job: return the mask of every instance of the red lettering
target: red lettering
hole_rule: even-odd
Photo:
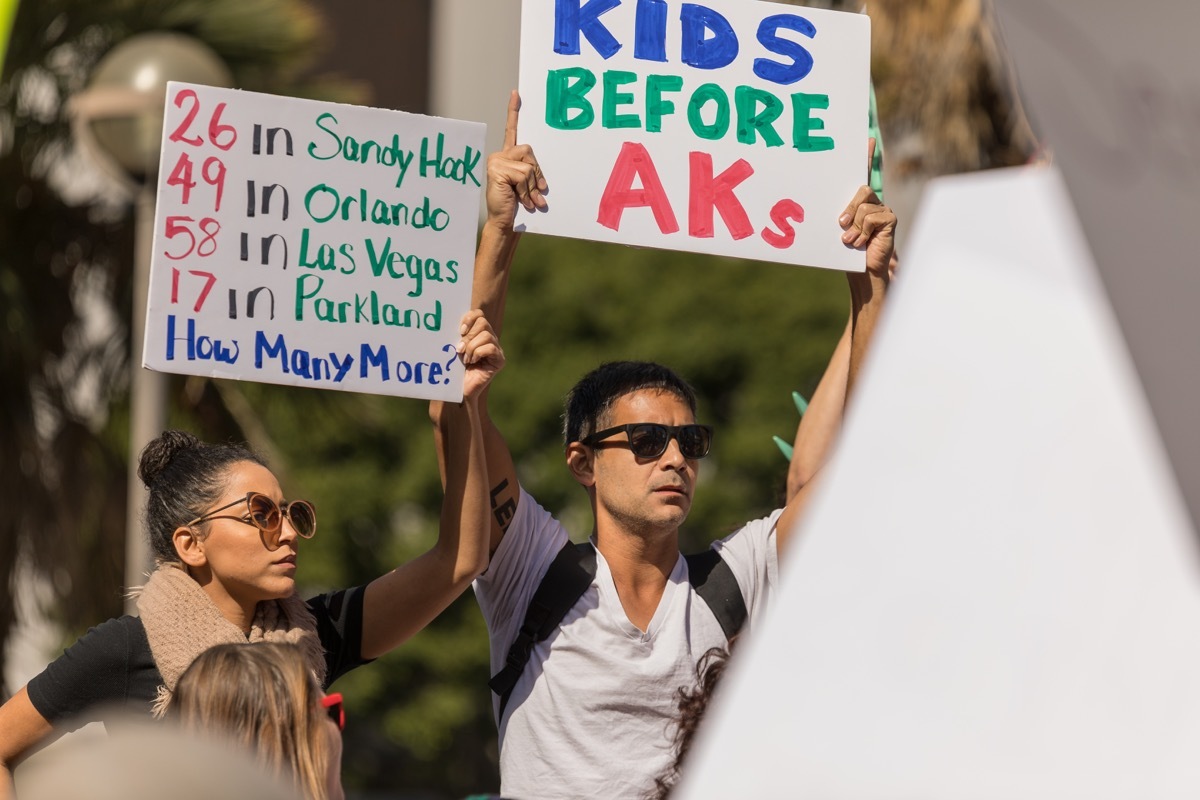
[[[762,237],[768,244],[780,249],[786,249],[793,244],[795,237],[794,228],[789,223],[789,219],[801,224],[804,220],[804,210],[795,200],[785,199],[775,204],[771,210],[770,215],[771,220],[780,232],[765,228],[762,232]]]
[[[710,238],[714,236],[713,208],[716,208],[734,240],[739,240],[752,235],[754,229],[744,209],[732,191],[755,171],[743,158],[737,161],[719,175],[713,177],[713,164],[711,155],[703,152],[690,152],[690,164],[689,235],[699,238]]]
[[[664,188],[652,161],[644,146],[638,143],[624,142],[600,201],[597,223],[614,230],[618,230],[624,209],[631,207],[650,207],[660,230],[664,234],[677,232],[679,227]],[[633,183],[637,177],[642,188],[634,190]]]

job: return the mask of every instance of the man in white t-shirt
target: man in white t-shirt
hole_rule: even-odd
[[[604,364],[583,378],[568,396],[564,428],[567,467],[589,496],[594,516],[595,577],[549,638],[535,643],[501,715],[495,698],[500,738],[501,794],[506,798],[642,797],[671,762],[678,689],[696,685],[696,662],[708,649],[727,645],[721,624],[688,582],[688,564],[680,554],[678,533],[690,510],[702,458],[707,455],[712,431],[695,423],[696,400],[691,388],[668,368],[643,362]],[[562,525],[520,488],[507,445],[486,412],[486,396],[480,403],[494,515],[491,563],[474,587],[489,629],[493,673],[503,667],[535,589],[568,537]],[[477,255],[472,306],[481,307],[499,334],[510,266],[519,235],[512,230],[516,206],[543,207],[546,184],[530,148],[515,144],[518,100],[512,95],[504,149],[488,158],[487,216]],[[852,382],[886,290],[896,217],[864,186],[841,218],[846,245],[866,250],[868,272],[849,274],[853,307],[849,374]],[[781,509],[713,544],[739,585],[752,630],[776,585],[778,559],[808,494],[806,486]],[[430,410],[436,425],[440,413],[436,405]]]

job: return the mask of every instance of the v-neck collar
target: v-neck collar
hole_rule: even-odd
[[[662,620],[667,617],[672,604],[679,601],[685,593],[678,590],[679,586],[687,581],[685,560],[682,554],[678,555],[677,560],[669,576],[658,604],[646,630],[643,631],[630,621],[621,602],[609,565],[595,544],[594,536],[590,541],[596,550],[597,560],[596,581],[601,600],[600,606],[607,609],[608,616],[614,625],[627,637],[636,641],[651,642],[662,625]]]

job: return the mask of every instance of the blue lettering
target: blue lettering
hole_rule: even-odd
[[[187,321],[187,333],[186,338],[177,337],[175,332],[176,328],[176,315],[168,315],[167,322],[167,344],[166,357],[168,361],[175,360],[175,346],[177,341],[187,341],[187,361],[195,360],[196,356],[195,349],[195,320],[190,318]]]
[[[310,364],[313,360],[307,351],[300,349],[292,350],[291,357],[291,368],[293,373],[302,377],[313,379],[314,376],[310,369]]]
[[[264,355],[270,358],[278,358],[284,374],[289,373],[287,347],[282,334],[277,335],[274,344],[270,343],[262,331],[257,331],[255,339],[255,369],[263,369]]]
[[[813,58],[809,51],[800,44],[777,36],[776,32],[781,29],[795,31],[811,39],[816,35],[815,26],[806,18],[789,14],[782,14],[768,17],[762,20],[758,28],[757,35],[758,40],[768,51],[791,58],[792,64],[783,64],[764,58],[754,59],[753,70],[758,77],[784,86],[796,82],[807,76],[813,68]]]
[[[339,359],[338,355],[331,352],[330,358],[336,370],[336,374],[332,377],[335,383],[341,383],[354,362],[354,357],[350,354],[346,354],[344,359]]]
[[[167,360],[175,360],[176,343],[181,341],[186,342],[187,352],[187,360],[215,360],[219,362],[232,364],[236,362],[240,352],[240,348],[236,340],[231,340],[232,349],[224,344],[222,340],[203,335],[197,336],[195,320],[188,318],[186,336],[181,337],[176,335],[176,315],[167,315],[167,345],[166,356]]]
[[[667,6],[665,0],[638,0],[634,33],[634,58],[644,60],[662,62],[667,62],[665,47],[667,16]]]
[[[600,15],[620,5],[620,0],[555,0],[555,29],[554,52],[563,55],[580,55],[580,32],[585,35],[592,47],[606,60],[620,50],[621,45],[599,19]]]
[[[380,345],[378,351],[373,351],[368,343],[362,343],[360,351],[360,377],[364,379],[369,377],[368,369],[372,366],[378,367],[381,372],[381,379],[385,381],[389,380],[389,369],[386,345]]]
[[[699,69],[717,69],[727,66],[736,59],[739,48],[737,36],[733,28],[726,18],[717,11],[695,4],[685,3],[681,10],[682,33],[682,62]]]

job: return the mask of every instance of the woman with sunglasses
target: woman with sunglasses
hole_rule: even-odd
[[[261,766],[276,779],[291,785],[304,800],[343,800],[340,773],[342,749],[341,731],[345,722],[341,694],[325,694],[304,665],[304,657],[294,645],[265,643],[253,646],[219,645],[202,652],[180,677],[166,716],[177,720],[187,732],[222,741],[251,753]]]
[[[145,522],[158,566],[138,595],[138,616],[125,616],[97,625],[0,708],[0,800],[10,796],[12,765],[35,745],[90,721],[105,719],[106,709],[162,716],[184,670],[210,646],[265,641],[294,643],[319,686],[326,687],[342,674],[386,653],[419,631],[452,602],[487,567],[490,511],[478,402],[480,394],[503,365],[505,358],[490,324],[478,310],[464,316],[458,350],[464,369],[464,401],[446,406],[450,421],[441,436],[450,449],[438,541],[429,551],[367,584],[304,600],[297,595],[295,577],[301,540],[314,536],[317,526],[316,509],[304,500],[287,500],[276,478],[257,455],[238,445],[202,443],[189,433],[166,431],[142,451],[138,474],[149,490]]]

